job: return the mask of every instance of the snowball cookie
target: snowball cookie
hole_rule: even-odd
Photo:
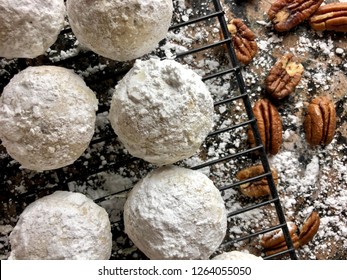
[[[0,99],[0,138],[8,153],[25,168],[39,171],[59,168],[71,164],[84,152],[93,136],[98,102],[92,90],[88,88],[81,78],[71,70],[54,66],[40,66],[28,68],[14,76],[4,90]]]
[[[56,40],[60,32],[64,25],[64,21],[66,12],[64,0],[13,0],[0,0],[0,57],[11,58],[34,58],[44,53]]]
[[[197,74],[186,67],[172,60],[165,60],[152,59],[145,61],[137,60],[134,66],[117,85],[112,99],[109,117],[112,126],[120,140],[132,155],[158,165],[170,164],[192,156],[198,149],[212,128],[214,107],[210,92]]]
[[[67,0],[67,11],[71,27],[78,40],[84,45],[96,53],[108,58],[119,61],[125,61],[134,59],[148,53],[157,47],[158,43],[166,37],[171,21],[173,10],[172,0],[115,0],[111,1],[99,0]]]
[[[232,251],[228,252],[224,252],[221,254],[216,256],[211,260],[263,260],[262,258],[249,253],[242,252],[238,251]]]
[[[124,217],[125,231],[137,247],[150,259],[208,259],[221,243],[226,233],[227,223],[227,217],[224,202],[219,191],[208,177],[198,171],[174,166],[164,166],[153,171],[135,185],[124,206]]]
[[[83,194],[64,191],[57,191],[57,192],[39,199],[31,204],[24,210],[9,237],[12,250],[8,259],[34,259],[38,260],[55,259],[66,259],[70,260],[77,259],[109,259],[111,255],[112,245],[112,238],[110,222],[107,212]]]

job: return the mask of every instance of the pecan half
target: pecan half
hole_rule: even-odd
[[[294,91],[301,79],[304,69],[301,63],[295,62],[293,54],[288,53],[283,56],[274,64],[265,80],[265,84],[266,90],[269,94],[269,95],[278,100],[282,99],[287,96]]]
[[[268,256],[276,254],[284,251],[288,249],[288,245],[287,247],[285,240],[283,243],[275,247],[269,249],[265,251],[265,254]],[[296,233],[294,233],[291,237],[293,244],[294,249],[298,249],[300,245],[299,240],[299,239]]]
[[[249,197],[253,197],[256,198],[258,197],[270,195],[270,189],[266,177],[261,178],[261,179],[250,182],[243,184],[240,185],[240,191],[245,195]],[[240,171],[236,174],[236,178],[239,180],[244,180],[248,179],[264,174],[264,169],[263,167],[260,163],[259,165],[255,165],[248,168],[246,168]],[[277,171],[271,168],[271,170],[275,185],[279,184],[278,183],[278,176]]]
[[[310,25],[314,30],[321,31],[326,30],[330,30],[338,32],[347,32],[347,2],[342,2],[340,3],[330,3],[320,7],[318,9],[309,20]]]
[[[256,102],[253,107],[253,112],[255,117],[257,121],[258,128],[262,142],[264,146],[265,150],[271,154],[277,154],[280,149],[282,142],[282,123],[278,112],[275,106],[271,104],[269,100],[265,99],[261,99]],[[248,130],[248,140],[251,146],[255,146],[255,140],[254,135],[250,127]]]
[[[267,233],[261,236],[260,245],[266,249],[277,247],[277,246],[282,244],[285,240],[283,232],[281,228],[274,230]],[[297,226],[292,222],[288,222],[287,224],[289,232],[291,236],[295,234],[297,230]]]
[[[291,29],[310,17],[318,8],[322,4],[323,0],[276,0],[271,6],[268,12],[268,17],[273,23],[275,28],[278,32],[282,32],[287,31]]]
[[[265,250],[265,254],[268,255],[272,255],[279,252],[286,250],[287,250],[288,247],[287,247],[284,235],[282,230],[281,228],[267,233],[262,236],[261,235],[260,244]],[[295,249],[299,247],[299,239],[296,233],[297,229],[297,226],[292,222],[288,222],[287,224],[289,232],[290,235]]]
[[[310,104],[309,103],[307,114],[305,118],[304,125],[306,139],[309,144],[313,146],[318,145],[326,145],[330,143],[333,139],[336,127],[336,112],[335,107],[333,103],[329,98],[325,96],[314,98]]]
[[[302,246],[310,242],[313,238],[317,232],[320,224],[320,220],[319,216],[317,212],[313,211],[306,219],[303,224],[300,230],[299,238],[299,242],[300,246]]]
[[[246,25],[241,19],[235,18],[230,21],[227,26],[232,40],[233,45],[238,61],[246,65],[251,61],[256,54],[258,50],[257,44],[255,40],[256,36]],[[222,38],[222,33],[221,36]]]

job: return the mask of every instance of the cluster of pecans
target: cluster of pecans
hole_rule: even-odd
[[[323,0],[276,0],[271,6],[268,12],[268,16],[277,31],[281,32],[288,31],[308,18],[313,29],[318,30],[333,30],[339,32],[347,32],[347,3],[333,3],[321,6]],[[320,96],[313,99],[307,108],[307,112],[304,123],[305,135],[306,141],[312,146],[329,144],[332,140],[335,132],[336,124],[336,111],[332,100],[325,96]],[[274,64],[265,80],[265,88],[269,97],[278,101],[286,97],[293,92],[300,81],[304,70],[303,65],[295,60],[295,57],[291,54],[285,54]],[[262,141],[267,152],[271,154],[276,154],[282,141],[280,133],[281,128],[279,114],[274,106],[267,100],[259,100],[254,106],[253,111],[258,124]],[[249,142],[254,145],[254,139],[252,132],[248,132],[249,138]]]
[[[273,66],[265,80],[265,88],[269,98],[259,100],[254,104],[253,111],[256,119],[262,142],[267,152],[273,155],[277,154],[280,149],[282,142],[282,125],[280,116],[276,108],[269,99],[282,100],[295,90],[301,79],[304,69],[303,65],[297,61],[293,54],[288,53],[279,58]],[[268,12],[269,19],[273,22],[275,29],[280,32],[289,30],[306,19],[311,18],[310,22],[313,27],[317,29],[314,23],[318,23],[318,18],[324,22],[325,29],[329,29],[333,26],[338,26],[335,31],[344,31],[343,26],[347,25],[347,3],[333,3],[320,7],[323,1],[319,0],[311,0],[307,1],[299,0],[276,0],[271,6]],[[304,123],[305,134],[307,142],[312,146],[329,144],[333,138],[336,126],[336,111],[332,100],[325,96],[315,97],[308,107]],[[257,49],[254,33],[243,23],[241,19],[232,19],[228,25],[236,55],[242,64],[248,64],[257,53]],[[247,135],[251,146],[255,146],[255,139],[250,128]],[[320,26],[320,31],[324,28]]]
[[[303,65],[297,61],[293,54],[287,53],[278,59],[271,69],[265,80],[265,89],[269,98],[259,99],[254,105],[253,110],[262,142],[267,153],[274,155],[278,153],[282,144],[282,124],[280,116],[275,106],[271,103],[270,99],[278,101],[282,100],[295,90],[301,79],[304,69]],[[288,31],[307,19],[311,27],[316,31],[330,30],[338,32],[347,32],[347,3],[332,3],[321,6],[323,0],[276,0],[271,6],[268,12],[268,16],[276,31],[281,32]],[[336,112],[334,104],[331,99],[326,96],[320,96],[313,99],[308,106],[304,122],[305,137],[308,144],[312,146],[323,145],[328,145],[333,139],[336,127]],[[258,50],[255,35],[241,19],[235,18],[229,22],[228,27],[237,58],[243,64],[247,66],[256,55]],[[236,175],[237,180],[248,182],[240,185],[240,190],[244,195],[254,198],[270,195],[270,189],[266,177],[256,180],[251,179],[265,173],[262,165],[255,165],[239,171]],[[289,228],[295,249],[311,241],[318,230],[320,220],[317,212],[312,212],[310,216],[306,219],[298,234],[296,224]],[[267,256],[287,249],[282,230],[263,235],[260,243],[265,249]],[[251,146],[255,146],[255,138],[250,127],[248,131],[248,140]],[[277,171],[271,168],[272,175],[276,187],[278,180]]]
[[[289,233],[293,243],[293,247],[296,249],[310,242],[314,237],[318,231],[320,223],[320,218],[317,212],[313,211],[305,220],[298,233],[298,228],[294,222],[287,222]],[[288,249],[282,229],[281,228],[276,230],[269,232],[261,236],[260,244],[265,250],[265,254],[268,256],[284,251]]]
[[[268,11],[268,18],[272,23],[275,30],[279,32],[287,32],[307,19],[312,29],[319,31],[329,30],[337,32],[347,32],[347,2],[337,2],[328,4],[321,6],[324,0],[276,0],[270,7]],[[233,18],[228,24],[228,28],[235,51],[237,57],[240,62],[247,66],[257,53],[258,49],[255,39],[257,39],[255,35],[240,18]],[[293,78],[293,82],[295,83],[296,78]],[[300,73],[300,68],[296,70]],[[223,36],[221,32],[221,37]]]
[[[307,142],[312,146],[323,145],[328,145],[333,139],[336,127],[336,112],[334,104],[330,98],[326,96],[319,96],[314,98],[308,106],[304,122],[305,137]],[[266,151],[267,152],[273,155],[277,154],[280,149],[282,142],[282,125],[280,116],[275,106],[271,103],[269,99],[261,99],[256,101],[253,107],[253,112],[256,119],[262,142]],[[251,146],[255,146],[255,139],[251,128],[248,129],[248,140]],[[277,66],[275,65],[267,78],[271,76],[271,72]],[[281,80],[284,75],[278,78]]]
[[[321,6],[324,0],[276,0],[271,6],[268,12],[268,16],[277,31],[282,32],[288,31],[299,24],[308,19],[310,25],[313,29],[318,31],[329,30],[340,32],[347,32],[347,3],[341,2],[343,3],[337,2],[328,4]]]
[[[288,31],[312,16],[320,6],[323,2],[323,0],[276,0],[271,6],[268,12],[268,17],[272,22],[276,31],[280,32],[284,32]]]
[[[308,18],[313,29],[318,30],[334,30],[338,32],[347,32],[347,3],[333,3],[321,6],[323,0],[276,0],[271,6],[268,12],[268,16],[277,31],[281,32],[288,31]],[[305,133],[307,142],[312,146],[329,144],[333,138],[336,125],[336,112],[333,102],[326,96],[314,98],[308,107],[307,114],[304,123]],[[265,88],[269,97],[278,101],[286,97],[295,90],[301,79],[304,69],[303,65],[295,59],[294,55],[289,53],[284,55],[274,64],[265,80]],[[266,98],[255,103],[253,110],[258,126],[262,141],[267,152],[273,155],[279,151],[282,143],[282,126],[280,117],[276,108]],[[255,34],[251,31],[241,19],[235,18],[229,21],[228,27],[237,58],[242,63],[246,65],[254,58],[258,51]],[[251,146],[255,146],[255,140],[251,130],[248,130],[248,136]]]

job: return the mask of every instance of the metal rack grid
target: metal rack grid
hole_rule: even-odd
[[[264,170],[264,174],[219,188],[222,191],[227,189],[234,188],[242,184],[266,177],[270,188],[272,199],[229,213],[227,217],[232,217],[265,205],[273,203],[280,223],[276,226],[271,227],[243,237],[229,241],[228,243],[233,243],[248,239],[261,234],[277,229],[281,228],[283,232],[288,249],[282,252],[263,258],[266,259],[274,258],[286,253],[290,254],[291,259],[297,259],[297,258],[289,232],[282,207],[274,182],[265,150],[261,140],[256,121],[254,117],[249,96],[246,91],[246,86],[242,75],[240,63],[239,64],[233,47],[225,18],[223,9],[219,0],[213,0],[215,12],[195,19],[172,26],[171,29],[175,29],[201,21],[216,17],[218,20],[224,39],[218,42],[188,51],[188,52],[178,54],[177,57],[181,57],[190,54],[198,52],[224,44],[226,45],[229,57],[232,64],[232,68],[207,76],[203,77],[203,81],[231,73],[235,75],[238,85],[240,93],[239,95],[215,103],[215,106],[231,102],[238,99],[242,99],[249,120],[222,130],[213,131],[209,136],[233,130],[242,126],[251,126],[255,138],[256,146],[254,147],[226,157],[197,166],[192,169],[198,169],[237,157],[257,151],[259,152],[260,157]]]
[[[223,45],[227,47],[227,52],[231,65],[229,68],[203,77],[204,81],[230,74],[235,77],[239,91],[238,95],[229,97],[223,100],[214,102],[215,107],[233,102],[238,100],[243,102],[248,120],[239,123],[226,128],[218,129],[210,133],[207,137],[212,137],[226,132],[230,132],[242,127],[251,127],[255,137],[256,146],[248,149],[213,160],[204,163],[190,168],[196,170],[215,165],[236,158],[254,153],[258,154],[264,169],[264,174],[242,181],[225,185],[219,188],[221,192],[229,189],[236,188],[242,184],[266,177],[271,190],[271,199],[254,204],[232,212],[228,214],[228,218],[233,217],[254,209],[269,205],[274,205],[279,222],[277,225],[231,240],[226,241],[222,246],[226,247],[232,244],[246,240],[276,229],[282,229],[288,249],[284,251],[268,257],[264,257],[264,259],[271,259],[288,253],[291,259],[297,259],[296,253],[290,236],[285,217],[277,191],[275,186],[267,156],[263,145],[262,145],[256,121],[253,114],[251,103],[242,74],[242,69],[237,60],[233,47],[225,18],[225,14],[219,0],[212,0],[215,11],[188,21],[172,25],[170,30],[174,30],[197,23],[213,19],[217,19],[224,39],[214,43],[192,49],[186,52],[176,54],[177,59],[206,50]],[[57,190],[69,190],[68,183],[80,179],[84,179],[91,175],[107,170],[111,170],[133,161],[134,160],[130,158],[111,163],[105,167],[93,169],[89,169],[87,174],[72,173],[68,173],[62,169],[54,171],[57,177],[59,182],[55,187],[51,188],[50,192]],[[14,197],[11,192],[1,191],[1,197],[8,197],[19,204],[28,202],[28,197],[35,195],[32,193],[25,193],[22,197],[18,196]],[[110,198],[130,190],[130,188],[119,192],[96,199],[95,202],[100,203]],[[91,145],[112,139],[116,136],[111,134],[91,141]],[[26,68],[29,65],[23,60],[18,60],[18,70]],[[6,167],[7,163],[0,161],[1,172],[6,171]],[[117,75],[125,74],[129,69],[125,68],[118,71]],[[92,52],[85,52],[78,56],[90,56]],[[104,80],[111,77],[115,74],[104,75]],[[69,58],[63,61],[66,63],[69,59],[73,64],[74,58]],[[108,110],[107,106],[106,108],[99,108],[99,112]],[[59,65],[63,62],[62,61],[49,64]],[[64,34],[72,30],[64,30]],[[121,220],[115,223],[122,223]],[[47,64],[48,60],[43,63]]]

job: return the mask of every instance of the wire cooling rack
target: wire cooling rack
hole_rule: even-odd
[[[253,132],[256,140],[256,147],[239,152],[198,166],[193,167],[193,169],[198,169],[224,161],[230,160],[231,158],[243,156],[258,151],[265,173],[262,175],[239,182],[218,188],[224,190],[237,187],[244,183],[256,180],[261,178],[266,177],[270,187],[272,199],[229,213],[228,217],[236,216],[256,208],[262,207],[267,204],[274,204],[278,216],[279,224],[275,226],[247,235],[237,239],[231,240],[227,243],[235,243],[276,229],[281,228],[284,234],[288,250],[282,252],[265,258],[273,258],[289,252],[291,259],[297,259],[296,255],[286,222],[284,212],[275,186],[267,156],[263,145],[261,141],[256,121],[254,117],[249,96],[246,92],[246,86],[242,75],[241,68],[237,60],[231,41],[230,35],[228,31],[223,9],[219,0],[213,0],[215,12],[171,27],[171,29],[175,29],[201,21],[207,20],[211,18],[217,17],[224,39],[218,42],[188,51],[176,56],[179,57],[198,52],[224,44],[226,45],[228,54],[231,62],[231,68],[202,78],[205,81],[216,77],[225,75],[229,73],[233,73],[237,82],[239,89],[239,94],[215,103],[215,107],[221,104],[229,103],[235,100],[242,100],[248,117],[248,120],[233,126],[220,130],[214,131],[211,135],[222,133],[227,131],[231,131],[243,126],[247,127],[251,126]]]
[[[251,102],[242,74],[242,69],[237,60],[228,30],[224,12],[219,0],[212,0],[214,11],[171,26],[170,31],[174,32],[179,29],[209,22],[214,22],[223,35],[223,39],[204,45],[194,47],[186,51],[173,54],[177,60],[189,57],[196,58],[198,53],[224,46],[226,47],[229,64],[229,68],[219,69],[203,77],[204,82],[225,76],[231,76],[231,81],[237,88],[231,89],[226,97],[215,101],[215,108],[222,106],[228,106],[236,102],[242,102],[247,119],[224,128],[217,128],[209,134],[206,141],[213,142],[213,138],[226,133],[239,133],[244,128],[251,127],[255,136],[256,146],[224,155],[216,159],[208,160],[200,164],[189,166],[193,169],[200,170],[246,157],[251,158],[258,157],[264,169],[264,174],[243,181],[227,183],[217,186],[222,193],[238,188],[242,184],[266,177],[271,191],[271,198],[253,203],[228,213],[228,219],[244,214],[253,210],[271,205],[275,207],[278,223],[252,232],[247,232],[236,238],[226,238],[220,249],[232,248],[235,244],[252,239],[267,232],[278,229],[282,229],[288,249],[284,251],[268,257],[264,259],[274,258],[286,254],[292,259],[298,259],[290,236],[281,202],[276,189],[265,150],[262,144],[252,109]],[[86,159],[93,158],[93,152],[85,153],[84,160],[79,160],[71,166],[64,168],[39,174],[23,171],[18,176],[19,165],[6,154],[4,149],[0,144],[0,184],[4,185],[0,189],[0,197],[2,201],[1,213],[4,218],[3,223],[15,224],[15,220],[28,204],[38,198],[58,190],[71,190],[71,182],[87,182],[93,176],[105,172],[113,172],[127,167],[132,172],[138,172],[139,178],[154,167],[144,161],[133,158],[125,152],[117,155],[117,160],[113,160],[115,155],[110,152],[111,156],[99,156],[88,164],[84,164]],[[34,60],[19,59],[12,65],[5,67],[0,80],[1,91],[15,73],[29,66],[48,64],[67,67],[76,70],[86,65],[96,65],[100,58],[89,50],[62,60],[54,60],[44,57]],[[85,77],[86,83],[96,92],[100,103],[98,113],[108,112],[111,92],[97,87],[101,84],[106,84],[106,88],[112,88],[131,67],[131,63],[120,64],[114,62],[101,71],[102,75],[96,77],[92,75]],[[97,132],[90,145],[96,148],[98,156],[104,150],[119,145],[112,129]],[[119,238],[125,248],[129,247],[131,243],[124,234],[122,216],[118,215],[119,220],[113,220],[112,229],[115,243],[119,243]],[[112,199],[125,199],[126,193],[132,188],[130,187],[93,199],[100,205]],[[72,29],[66,29],[61,34],[64,38],[64,45],[73,45],[74,41],[68,36]],[[128,249],[116,248],[111,255],[114,260]],[[10,249],[10,245],[4,242],[2,247]],[[166,54],[160,53],[160,54],[164,60]],[[144,258],[139,251],[137,256]],[[230,171],[229,176],[233,176]]]

